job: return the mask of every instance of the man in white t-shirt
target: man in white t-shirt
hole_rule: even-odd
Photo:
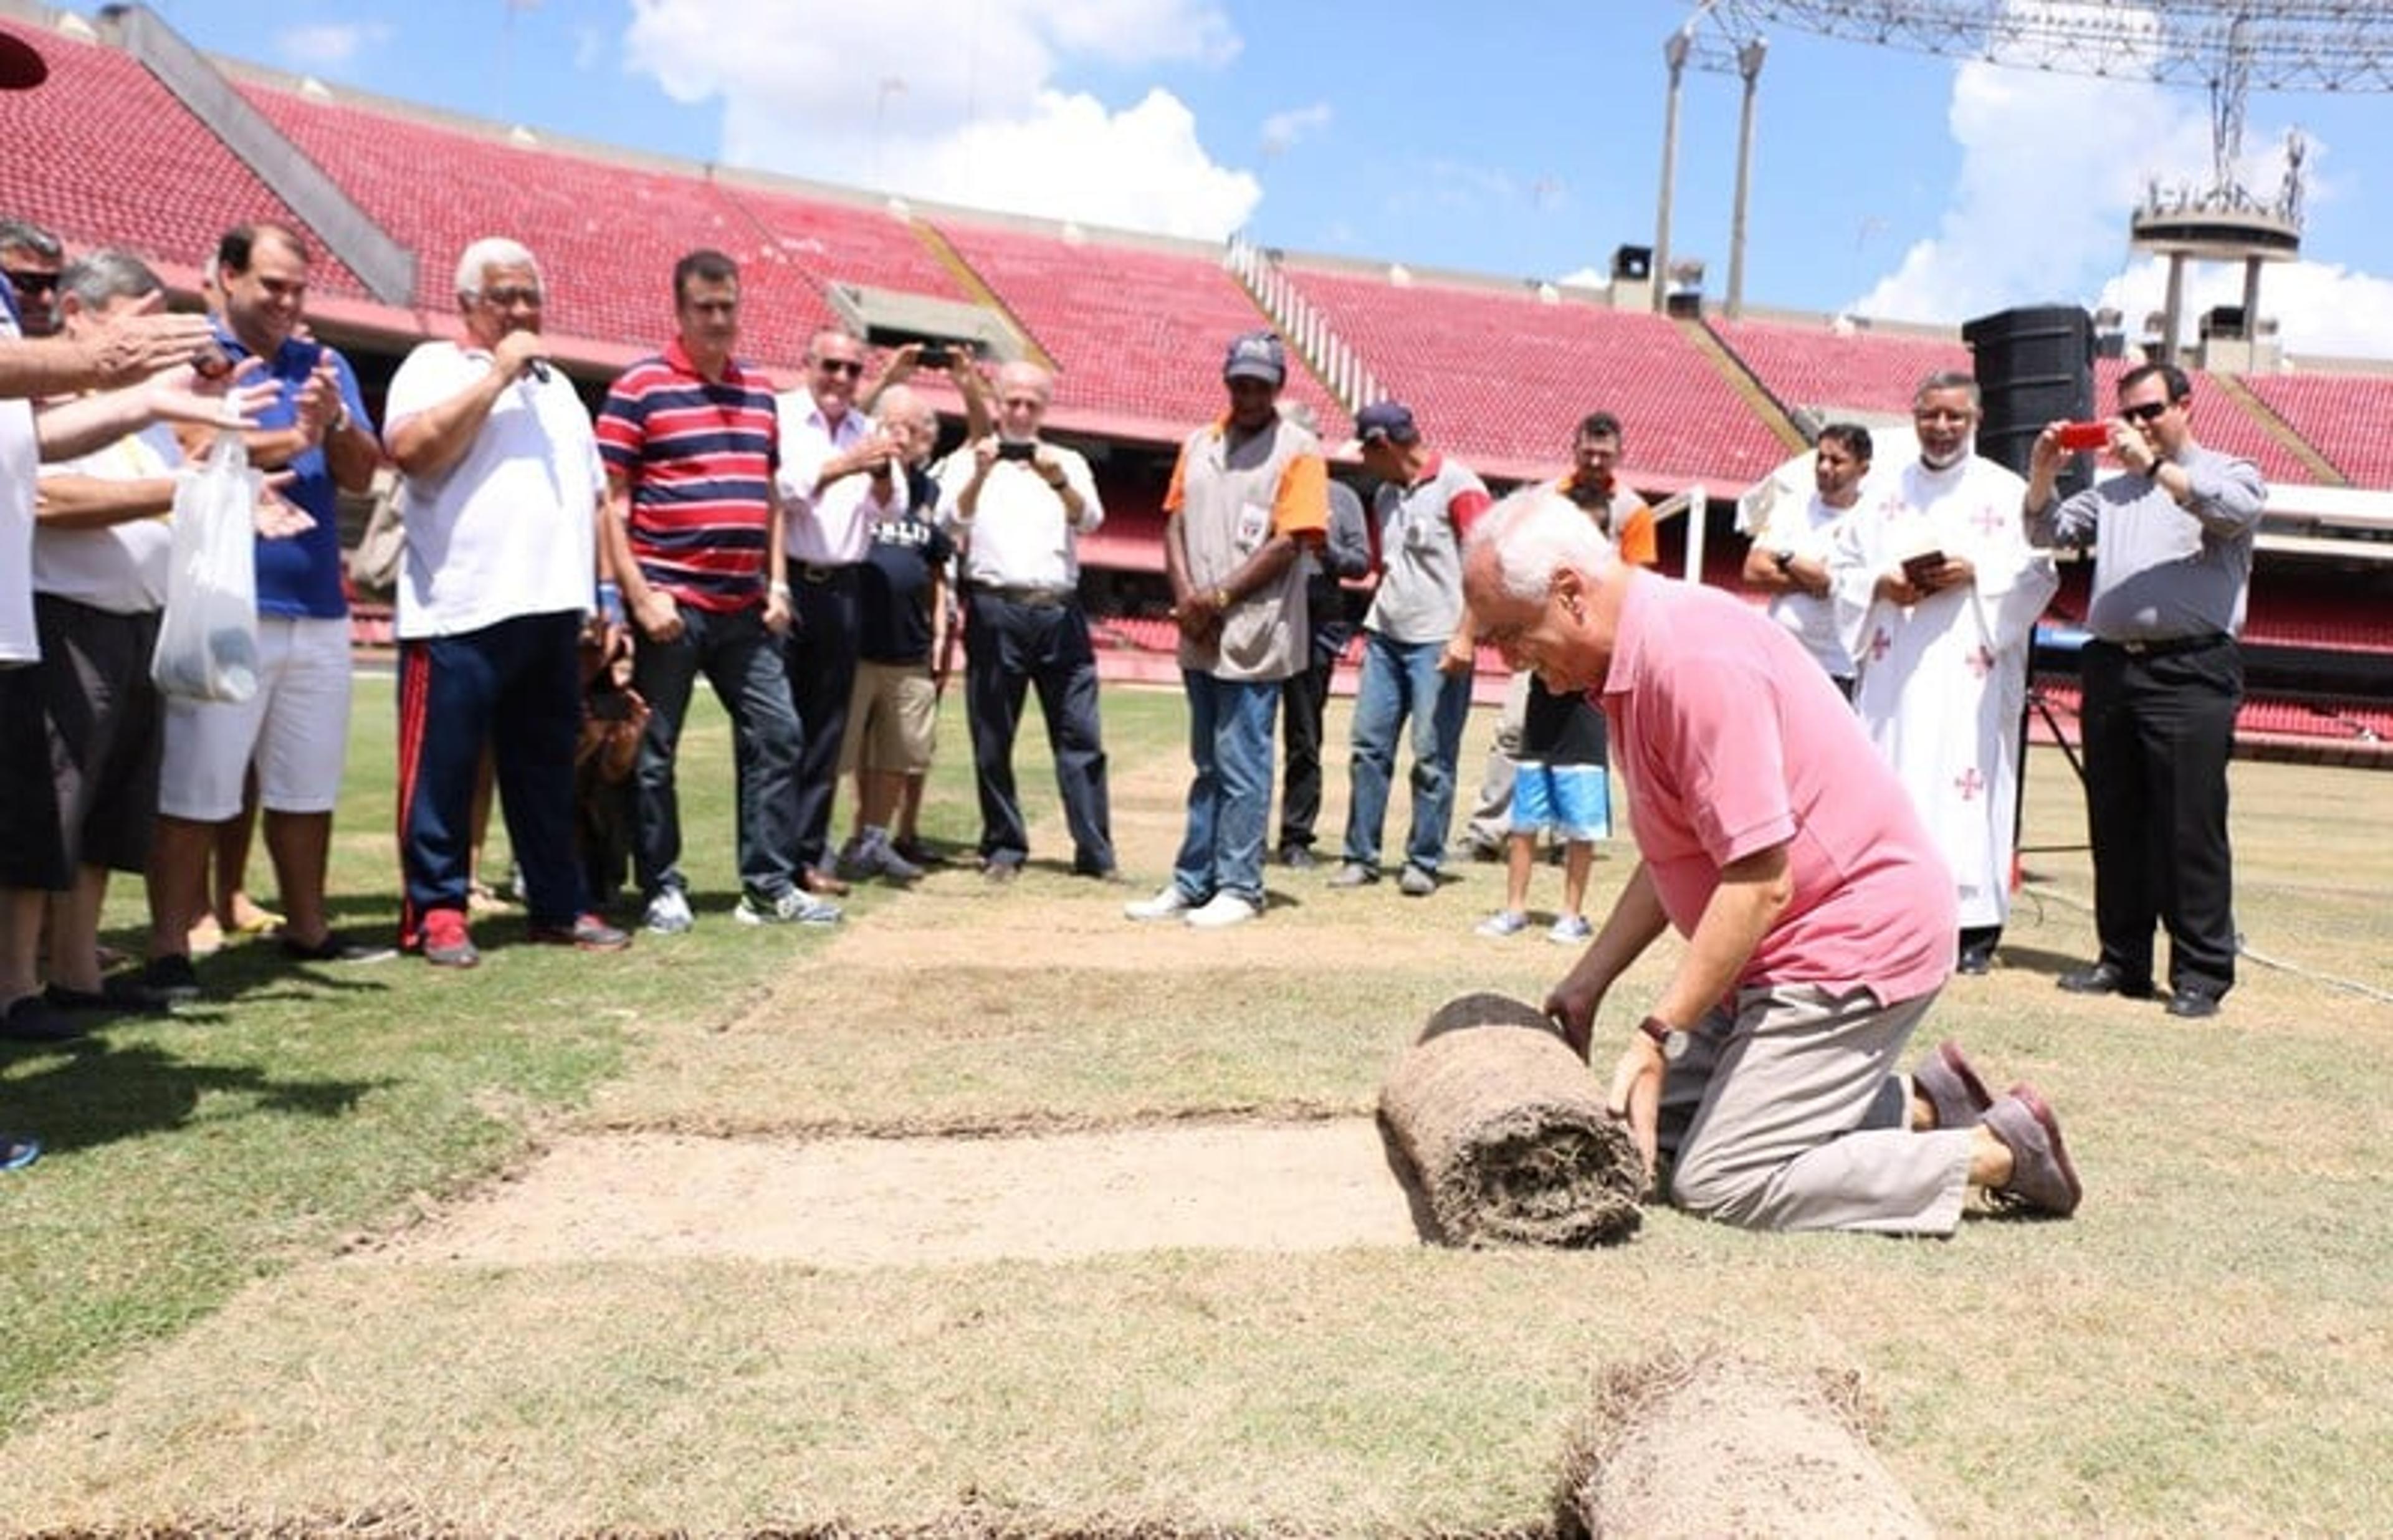
[[[1741,573],[1746,586],[1773,594],[1769,614],[1818,661],[1850,700],[1853,691],[1854,665],[1838,633],[1829,567],[1838,524],[1860,501],[1862,484],[1870,470],[1875,447],[1866,427],[1839,422],[1820,430],[1814,454],[1815,495],[1800,507],[1783,498],[1753,539]]]
[[[589,910],[574,843],[574,750],[581,720],[580,637],[594,603],[597,524],[604,477],[587,412],[542,338],[543,280],[531,254],[514,241],[486,237],[465,249],[455,278],[464,337],[417,346],[392,379],[386,408],[386,445],[406,481],[406,549],[398,589],[397,627],[401,649],[399,808],[404,894],[400,941],[437,966],[473,967],[480,959],[467,929],[471,798],[482,749],[490,744],[511,845],[524,878],[530,940],[592,951],[623,948],[629,935]]]

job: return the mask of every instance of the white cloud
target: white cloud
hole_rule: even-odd
[[[2129,216],[2151,181],[2203,187],[2212,179],[2208,104],[2196,93],[2134,82],[2057,75],[1974,62],[1956,69],[1948,125],[1963,154],[1959,176],[1935,235],[1913,242],[1895,268],[1847,308],[1863,316],[1948,324],[2017,305],[2075,301],[2120,307],[2133,328],[2162,302],[2164,265],[2129,253]],[[2393,282],[2332,265],[2302,262],[2270,267],[2262,278],[2263,314],[2278,318],[2289,351],[2393,357]],[[2282,176],[2282,132],[2253,124],[2245,142],[2265,147],[2245,155],[2237,174],[2247,187],[2272,198]],[[2190,264],[2188,313],[2241,300],[2241,268]],[[2315,146],[2308,165],[2313,205],[2340,190],[2316,175],[2325,146]]]
[[[1217,0],[883,0],[873,7],[813,3],[756,6],[750,0],[635,0],[624,47],[631,69],[651,74],[678,100],[722,100],[724,160],[935,200],[1212,238],[1242,225],[1262,195],[1252,175],[1217,163],[1203,146],[1188,107],[1160,87],[1122,110],[1053,84],[1074,62],[1111,66],[1218,65],[1236,56],[1239,42]]]
[[[597,26],[582,25],[574,28],[571,33],[574,45],[573,68],[577,71],[588,71],[604,59],[607,54],[608,43],[606,33]]]
[[[1285,153],[1301,139],[1328,125],[1332,119],[1332,110],[1327,102],[1316,102],[1305,107],[1285,111],[1269,115],[1263,122],[1260,136],[1262,153],[1268,157]]]
[[[286,29],[275,36],[274,45],[279,55],[293,67],[307,70],[333,70],[349,63],[368,47],[386,43],[394,36],[394,28],[383,22],[303,24]]]

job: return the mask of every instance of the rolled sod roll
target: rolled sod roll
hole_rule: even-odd
[[[1912,1497],[1870,1447],[1858,1377],[1788,1371],[1709,1348],[1670,1351],[1610,1371],[1564,1455],[1561,1533],[1594,1536],[1701,1535],[1800,1535],[1922,1540],[1935,1532]]]
[[[1610,1116],[1590,1072],[1536,1008],[1501,995],[1474,993],[1441,1006],[1400,1058],[1382,1089],[1379,1114],[1389,1137],[1414,1174],[1442,1241],[1458,1246],[1517,1245],[1587,1246],[1625,1242],[1641,1222],[1642,1167],[1627,1127]]]

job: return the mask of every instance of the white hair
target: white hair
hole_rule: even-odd
[[[1618,562],[1610,542],[1585,511],[1544,485],[1519,489],[1496,504],[1474,524],[1464,546],[1466,566],[1486,552],[1502,592],[1513,599],[1542,602],[1550,594],[1554,574],[1566,567],[1598,580],[1609,576]]]
[[[935,412],[925,398],[909,386],[901,384],[890,385],[883,390],[876,403],[874,415],[884,424],[896,420],[928,420],[935,429]]]
[[[467,246],[458,261],[455,283],[460,297],[478,297],[487,269],[495,267],[521,267],[530,269],[536,285],[542,282],[540,268],[530,249],[509,238],[492,236],[478,239]]]

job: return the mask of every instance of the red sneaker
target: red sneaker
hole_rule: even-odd
[[[461,910],[442,908],[428,911],[425,916],[419,933],[421,950],[426,961],[436,966],[464,969],[477,966],[481,958],[470,936],[464,913]]]

